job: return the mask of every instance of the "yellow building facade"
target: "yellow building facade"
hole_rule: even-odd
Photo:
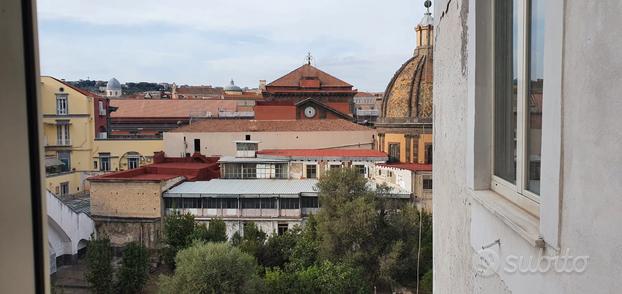
[[[85,190],[85,179],[90,176],[108,171],[123,170],[134,168],[150,163],[154,153],[163,149],[162,139],[155,139],[117,140],[108,136],[107,125],[109,114],[107,99],[72,86],[53,77],[43,76],[41,80],[41,106],[43,118],[43,140],[45,153],[46,171],[46,189],[58,195],[79,193]]]

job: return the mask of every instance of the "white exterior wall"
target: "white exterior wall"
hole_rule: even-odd
[[[278,232],[278,223],[287,223],[289,230],[293,228],[297,225],[302,225],[303,220],[272,220],[250,219],[241,219],[239,220],[224,220],[226,226],[226,230],[227,238],[231,239],[231,238],[236,232],[240,232],[242,234],[244,222],[253,221],[257,227],[268,235],[277,234]],[[204,221],[204,220],[198,217],[198,221]]]
[[[499,211],[483,205],[471,189],[486,191],[485,182],[480,180],[491,162],[477,152],[474,142],[482,142],[473,124],[478,119],[468,97],[474,93],[475,104],[481,96],[475,89],[487,80],[468,80],[477,69],[476,23],[485,19],[480,5],[487,1],[440,0],[435,3],[436,41],[434,71],[434,196],[433,207],[434,229],[434,293],[618,293],[622,287],[622,234],[619,227],[622,222],[622,156],[620,146],[622,142],[621,99],[622,58],[619,53],[622,46],[622,18],[622,2],[617,0],[591,1],[547,0],[547,49],[545,64],[545,82],[543,126],[542,183],[540,211],[535,227],[546,243],[543,249],[537,248],[521,235]],[[570,256],[590,256],[583,273],[557,273],[553,270],[542,273],[519,274],[498,270],[488,277],[477,274],[473,268],[477,250],[499,238],[502,244],[491,247],[503,260],[509,255],[537,258],[540,254],[550,256],[561,256],[568,248]],[[560,50],[551,54],[551,44],[556,42]],[[558,152],[546,152],[557,148]]]
[[[396,187],[401,189],[409,193],[414,193],[413,188],[414,188],[413,181],[414,176],[414,172],[409,170],[385,166],[373,165],[372,177],[375,182],[379,184],[386,184],[390,187]]]
[[[229,156],[236,156],[236,151],[234,141],[245,140],[245,135],[251,135],[251,140],[256,141],[260,141],[260,149],[303,149],[326,148],[357,149],[371,149],[376,133],[374,129],[362,131],[342,131],[320,132],[234,132],[188,133],[166,132],[163,137],[164,143],[164,151],[166,155],[175,157],[182,156],[187,152],[194,153],[194,139],[200,139],[201,147],[201,154],[208,156],[214,155]],[[186,137],[186,144],[184,144],[184,137]]]
[[[46,192],[47,196],[48,232],[48,241],[57,257],[63,255],[74,255],[78,253],[80,240],[90,240],[91,235],[94,231],[94,222],[90,217],[83,213],[77,213],[72,210],[50,192]]]

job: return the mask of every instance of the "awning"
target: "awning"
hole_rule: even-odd
[[[45,165],[46,169],[47,167],[62,166],[66,164],[60,160],[56,158],[45,158]]]

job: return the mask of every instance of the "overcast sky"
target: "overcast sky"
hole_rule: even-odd
[[[305,56],[309,50],[314,58],[313,64],[323,70],[352,84],[360,90],[383,91],[392,75],[412,53],[415,46],[414,28],[424,13],[423,0],[316,0],[312,1],[290,0],[184,0],[167,1],[146,0],[39,0],[38,5],[41,73],[69,80],[88,79],[107,80],[113,76],[123,83],[129,81],[174,82],[181,84],[223,86],[232,78],[239,86],[257,87],[259,79],[271,81],[285,74],[304,63]]]

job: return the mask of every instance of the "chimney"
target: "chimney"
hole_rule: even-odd
[[[261,91],[265,91],[266,89],[266,80],[259,80],[259,90]]]

